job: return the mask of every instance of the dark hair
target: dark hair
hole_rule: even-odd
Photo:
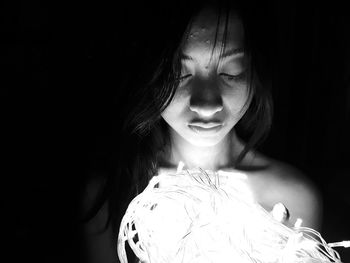
[[[158,167],[157,161],[159,153],[168,142],[167,132],[168,128],[161,116],[162,111],[169,105],[175,93],[178,84],[177,80],[181,71],[180,55],[184,42],[184,37],[187,33],[193,17],[203,7],[203,3],[192,1],[184,6],[180,4],[167,9],[163,6],[158,7],[161,11],[158,18],[150,21],[152,30],[147,32],[147,37],[143,40],[142,45],[135,48],[144,52],[144,59],[139,61],[142,72],[129,78],[125,85],[122,97],[124,101],[123,106],[127,106],[121,112],[124,121],[115,159],[117,163],[116,172],[108,177],[104,189],[90,214],[92,218],[104,202],[109,199],[110,215],[113,223],[119,223],[119,218],[132,198],[143,190],[150,178],[156,174]],[[267,135],[271,125],[272,117],[272,104],[268,88],[258,76],[259,71],[264,63],[260,54],[259,50],[255,49],[254,29],[250,14],[251,10],[249,6],[227,1],[206,1],[205,3],[218,9],[219,19],[224,18],[225,26],[224,38],[226,38],[229,15],[232,9],[239,16],[243,23],[245,31],[245,50],[249,58],[250,105],[245,114],[236,126],[237,134],[246,141],[245,147],[234,164],[237,168],[248,152],[256,147]],[[152,41],[159,38],[160,32],[162,36],[162,42]],[[158,21],[167,21],[170,23],[163,23]],[[123,187],[130,184],[131,188]]]

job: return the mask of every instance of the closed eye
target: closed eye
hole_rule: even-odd
[[[187,75],[180,76],[177,80],[181,82],[182,81],[192,76],[191,74],[187,74]]]
[[[243,72],[237,75],[233,75],[225,73],[220,73],[219,75],[226,80],[231,81],[239,81],[244,79],[245,77],[245,71],[243,71]]]

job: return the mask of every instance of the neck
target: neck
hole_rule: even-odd
[[[235,148],[237,138],[235,133],[233,129],[221,142],[213,146],[196,146],[188,142],[178,135],[176,134],[171,134],[171,144],[169,149],[168,158],[165,158],[173,165],[177,165],[180,161],[184,162],[186,170],[187,169],[201,168],[205,170],[216,170],[231,166],[232,166],[233,162],[233,153],[238,151]]]

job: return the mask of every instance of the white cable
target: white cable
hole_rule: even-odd
[[[310,228],[301,227],[301,220],[297,220],[293,229],[286,226],[255,202],[250,191],[246,186],[245,177],[235,176],[235,172],[218,175],[219,173],[201,170],[183,170],[183,165],[179,165],[177,173],[173,174],[161,174],[152,178],[144,191],[132,200],[121,222],[118,240],[118,255],[121,263],[127,263],[125,248],[125,242],[128,242],[130,247],[141,262],[154,263],[202,263],[206,262],[273,263],[341,263],[339,255],[332,247],[340,244],[347,245],[349,243],[326,243],[318,232]],[[162,187],[155,187],[159,182]]]

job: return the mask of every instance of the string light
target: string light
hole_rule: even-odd
[[[218,262],[261,263],[320,263],[341,262],[340,256],[332,247],[349,244],[345,242],[327,244],[318,232],[310,228],[302,227],[302,220],[298,219],[292,229],[280,222],[286,216],[286,212],[281,205],[276,205],[274,213],[269,213],[256,202],[245,181],[247,177],[243,173],[222,171],[205,171],[201,169],[189,170],[183,170],[184,164],[180,163],[176,173],[162,173],[152,178],[144,191],[132,200],[121,222],[118,240],[118,257],[122,263],[128,263],[125,248],[126,241],[141,262],[154,263],[175,263]]]

